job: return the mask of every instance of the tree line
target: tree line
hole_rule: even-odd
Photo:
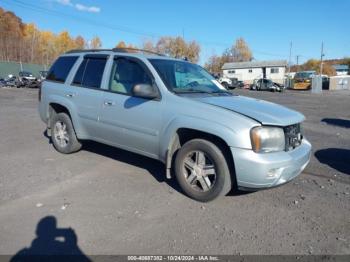
[[[6,11],[0,7],[0,60],[5,61],[11,61],[46,65],[50,65],[60,54],[72,49],[95,48],[100,48],[102,44],[101,40],[97,36],[90,40],[87,40],[80,36],[73,37],[66,31],[56,34],[49,31],[41,31],[32,23],[27,24],[22,22],[22,20],[12,12]]]
[[[96,49],[102,47],[102,43],[99,37],[97,36],[90,40],[83,39],[85,38],[79,35],[75,37],[71,36],[67,30],[57,34],[50,31],[41,31],[32,23],[27,24],[22,22],[22,20],[11,11],[6,11],[0,7],[0,60],[49,65],[61,54],[72,49],[78,49],[91,48]],[[181,37],[163,36],[156,41],[146,40],[139,46],[127,44],[122,40],[115,46],[121,48],[138,48],[166,55],[177,58],[187,58],[190,62],[198,63],[201,50],[200,44],[196,41],[186,41]],[[247,47],[244,39],[241,38],[236,41],[236,47],[226,51],[223,57],[226,57],[219,62],[248,60],[252,58],[251,51]],[[215,73],[216,69],[212,70],[217,65],[211,65],[211,61],[216,60],[210,57],[207,68]]]

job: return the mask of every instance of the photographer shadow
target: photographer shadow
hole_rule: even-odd
[[[19,251],[11,258],[10,262],[25,261],[91,261],[80,249],[77,244],[78,239],[77,236],[72,228],[57,228],[57,222],[55,216],[46,216],[39,221],[37,225],[36,232],[37,237],[32,242],[29,248],[25,247]]]

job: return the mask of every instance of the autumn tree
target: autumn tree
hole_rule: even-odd
[[[84,49],[86,44],[85,41],[85,39],[81,36],[80,35],[76,37],[74,41],[75,45],[75,48],[80,49]]]
[[[222,56],[215,55],[211,55],[213,56],[210,56],[207,62],[206,62],[204,66],[209,72],[216,73],[220,73],[223,65],[223,61]]]
[[[150,40],[143,41],[143,49],[146,50],[156,52],[173,57],[178,58],[186,58],[190,61],[196,63],[199,59],[200,49],[201,51],[200,45],[195,41],[186,42],[182,37],[174,37],[164,36],[159,39],[155,44]]]
[[[217,73],[221,72],[222,68],[222,67],[225,63],[236,62],[251,61],[253,57],[251,52],[247,44],[243,38],[238,38],[235,43],[231,48],[226,48],[223,52],[221,56],[214,55],[210,57],[209,58],[207,62],[205,64],[205,68],[209,71],[213,73]]]
[[[116,48],[125,48],[127,52],[131,53],[136,52],[136,51],[132,49],[138,49],[138,47],[133,45],[134,44],[129,44],[127,45],[124,41],[120,41],[116,46]]]
[[[157,51],[152,40],[148,39],[147,39],[143,41],[142,45],[142,49],[144,50],[156,52]]]
[[[319,60],[314,59],[310,59],[300,66],[300,70],[306,71],[308,70],[312,70],[319,74],[320,73],[320,69],[321,61]],[[324,62],[323,61],[323,65],[322,74],[324,74],[329,76],[333,76],[336,74],[335,70],[331,64]]]
[[[24,36],[24,25],[19,17],[18,17],[12,12],[6,11],[0,7],[0,59],[8,61],[19,61],[21,58],[21,53],[20,55],[22,40]]]
[[[85,40],[81,35],[73,38],[68,31],[64,31],[58,34],[55,34],[49,31],[42,31],[37,28],[35,24],[31,23],[27,24],[22,22],[22,20],[13,13],[0,8],[0,60],[31,63],[44,64],[48,66],[61,54],[72,49],[84,49],[87,45]],[[99,48],[102,44],[98,37],[95,37],[92,41],[93,48]]]
[[[119,41],[117,45],[116,44],[116,48],[126,48],[127,47],[124,41]]]
[[[24,45],[20,51],[22,52],[26,52],[30,63],[33,63],[35,58],[38,54],[38,50],[37,48],[40,37],[40,32],[35,25],[36,24],[31,23],[30,24],[26,24],[24,27]]]
[[[238,38],[233,46],[232,45],[231,51],[233,59],[234,62],[238,62],[251,61],[253,57],[252,54],[252,53],[248,45],[245,40],[241,37],[239,38]]]
[[[89,47],[93,49],[96,49],[101,48],[102,44],[102,43],[99,37],[95,36],[92,40],[91,38],[90,45]]]

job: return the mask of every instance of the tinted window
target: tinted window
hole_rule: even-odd
[[[75,76],[73,83],[75,84],[93,88],[100,88],[102,78],[106,62],[106,58],[84,58],[84,59],[79,68]]]
[[[134,86],[138,84],[147,84],[151,85],[152,81],[148,74],[140,64],[134,61],[127,59],[123,58],[119,58],[114,60],[109,87],[111,91],[131,95],[131,91]]]
[[[74,79],[73,83],[79,85],[83,84],[82,83],[82,81],[85,70],[88,59],[84,59],[79,68],[74,78]]]
[[[56,61],[50,69],[48,73],[48,75],[46,79],[49,80],[61,82],[65,82],[66,79],[71,69],[76,61],[78,57],[76,56],[64,56],[66,57],[61,57],[56,60]]]

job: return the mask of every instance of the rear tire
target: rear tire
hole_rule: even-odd
[[[80,150],[82,145],[77,138],[74,130],[72,122],[69,116],[65,113],[57,113],[59,114],[54,114],[51,120],[51,139],[54,146],[57,151],[64,154],[69,154]]]
[[[203,202],[211,201],[220,196],[225,195],[230,191],[232,186],[231,181],[231,177],[228,165],[225,157],[221,150],[214,144],[204,139],[194,139],[189,141],[178,150],[175,161],[175,175],[179,184],[186,195],[196,200]]]

